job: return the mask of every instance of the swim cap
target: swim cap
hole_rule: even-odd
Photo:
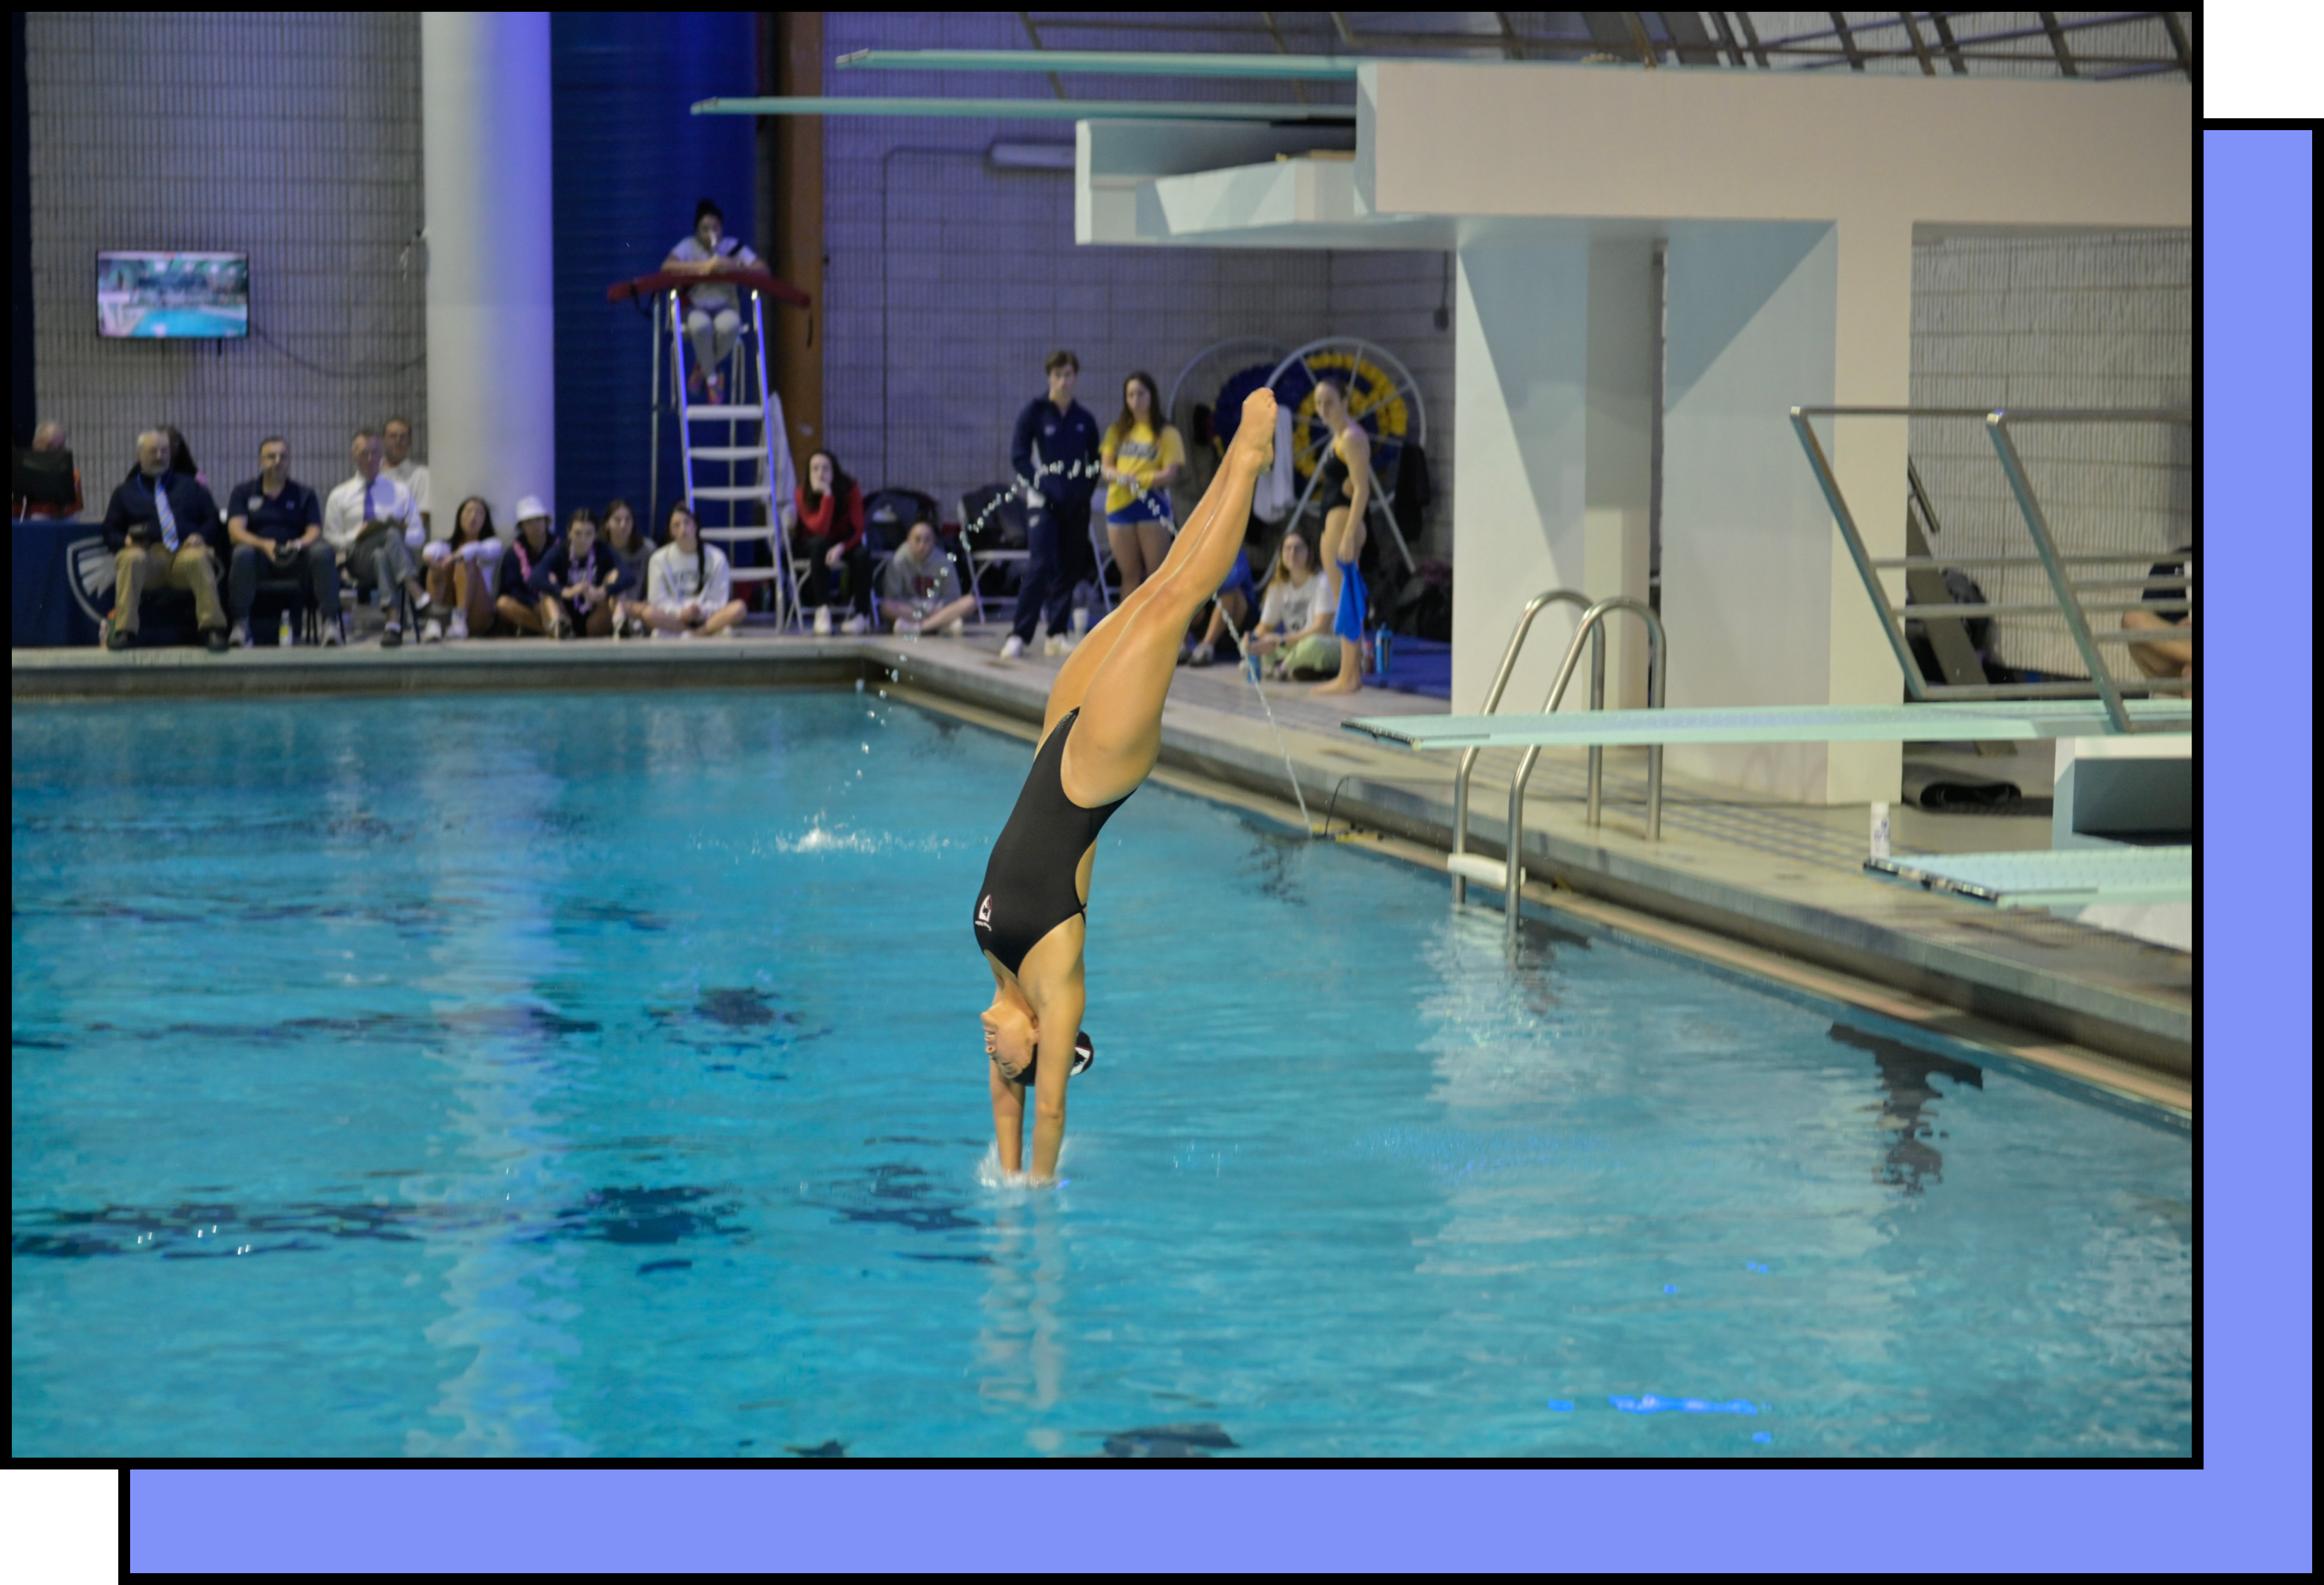
[[[1070,1070],[1071,1075],[1078,1075],[1087,1070],[1093,1061],[1093,1044],[1086,1031],[1077,1031],[1074,1062]]]

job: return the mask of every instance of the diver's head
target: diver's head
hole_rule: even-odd
[[[1038,1021],[1023,1003],[997,988],[993,1002],[980,1017],[985,1050],[1004,1077],[1013,1081],[1033,1064],[1038,1037]]]

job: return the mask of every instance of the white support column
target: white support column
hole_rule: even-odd
[[[1649,242],[1505,238],[1472,243],[1460,249],[1454,390],[1461,419],[1461,488],[1455,501],[1453,709],[1478,711],[1524,604],[1545,589],[1571,586],[1594,598],[1620,594],[1644,600],[1647,592],[1652,330]],[[1562,604],[1538,615],[1501,706],[1504,710],[1537,711],[1574,631],[1580,611]],[[1609,658],[1608,705],[1645,701],[1643,625],[1618,618]],[[1569,684],[1564,708],[1588,707],[1587,666]]]
[[[536,493],[555,506],[554,309],[549,21],[546,13],[423,13],[422,17],[423,135],[428,251],[429,461],[435,494],[448,504],[473,493],[484,496],[505,536],[519,496]]]
[[[1829,222],[1674,224],[1667,253],[1667,326],[1661,614],[1674,652],[1666,696],[1670,706],[1822,703],[1828,698],[1833,582],[1829,511],[1787,422],[1789,406],[1831,401],[1836,240]],[[1668,768],[1811,802],[1823,802],[1829,752],[1821,743],[1674,747]]]
[[[1646,604],[1649,596],[1654,318],[1652,242],[1642,239],[1594,242],[1590,245],[1583,590],[1595,599],[1620,595]],[[1607,706],[1644,707],[1647,702],[1647,632],[1643,620],[1626,613],[1610,618],[1608,635]],[[1587,704],[1587,673],[1579,671],[1568,694]]]
[[[1662,613],[1675,653],[1667,699],[1673,706],[1901,703],[1904,685],[1891,649],[1787,417],[1792,405],[1904,405],[1910,398],[1911,231],[1909,222],[1855,218],[1842,223],[1715,223],[1673,226],[1670,247]],[[1711,745],[1673,749],[1669,767],[1805,802],[1828,805],[1895,799],[1901,781],[1901,744]],[[1905,428],[1902,419],[1815,420],[1869,552],[1881,558],[1903,554]]]

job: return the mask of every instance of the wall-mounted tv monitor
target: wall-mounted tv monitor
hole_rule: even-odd
[[[100,337],[238,338],[249,335],[248,254],[235,252],[100,252],[97,256],[97,327]]]

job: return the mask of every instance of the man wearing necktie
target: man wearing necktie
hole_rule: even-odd
[[[191,593],[206,644],[214,654],[227,649],[227,622],[217,585],[217,570],[204,532],[217,522],[218,511],[208,490],[194,478],[170,471],[171,441],[161,430],[147,430],[137,437],[138,464],[114,493],[103,528],[115,556],[115,605],[106,622],[106,644],[111,650],[127,650],[138,631],[141,602],[150,588],[180,588]]]
[[[358,584],[376,586],[380,606],[387,619],[381,647],[394,648],[402,641],[401,596],[408,597],[414,613],[426,612],[432,602],[416,575],[411,549],[424,541],[424,530],[410,491],[382,469],[383,447],[378,432],[366,428],[354,433],[350,448],[355,474],[331,492],[323,512],[323,536]]]

